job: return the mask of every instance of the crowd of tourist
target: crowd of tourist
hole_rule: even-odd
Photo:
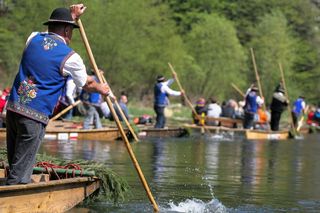
[[[212,97],[207,101],[202,97],[197,100],[194,108],[197,114],[193,113],[192,112],[193,122],[198,125],[202,125],[219,126],[223,125],[222,118],[238,119],[242,120],[243,129],[257,129],[277,131],[279,130],[280,122],[282,113],[287,109],[289,102],[285,94],[285,90],[280,83],[274,91],[270,105],[266,107],[264,98],[259,96],[259,89],[254,85],[250,86],[244,96],[244,99],[239,101],[232,99],[220,102],[216,98]],[[296,129],[299,125],[299,120],[308,112],[308,119],[306,123],[318,126],[320,121],[320,104],[316,107],[311,107],[308,111],[307,109],[304,96],[299,96],[293,103],[291,112],[293,120],[293,124]]]

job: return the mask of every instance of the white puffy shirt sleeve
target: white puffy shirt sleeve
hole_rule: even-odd
[[[161,91],[167,93],[168,95],[175,96],[180,96],[181,94],[181,92],[179,91],[172,90],[172,89],[168,87],[168,83],[173,83],[170,81],[166,81],[168,82],[164,82],[161,88]]]
[[[257,96],[256,100],[257,104],[261,106],[262,104],[263,106],[264,100],[259,96]]]
[[[66,61],[63,68],[63,74],[66,75],[70,75],[72,78],[77,87],[83,87],[85,84],[87,80],[87,77],[86,68],[83,62],[83,61],[79,55],[80,54],[75,53],[71,55]]]

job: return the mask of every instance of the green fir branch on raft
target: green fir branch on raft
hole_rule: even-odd
[[[94,171],[95,175],[101,180],[101,185],[98,193],[91,197],[86,202],[106,200],[114,201],[112,202],[117,203],[124,200],[129,191],[130,188],[128,184],[125,180],[102,163],[94,161],[82,160],[65,160],[44,154],[37,154],[36,161],[41,163],[42,161],[49,162],[55,164],[59,166],[64,166],[68,164],[78,164],[82,168],[84,172],[87,171]],[[7,162],[7,154],[6,149],[0,148],[0,161],[4,161]]]
[[[44,154],[37,154],[37,162],[45,161],[53,163],[61,166],[66,165],[71,163],[80,165],[84,171],[94,171],[96,176],[102,181],[98,196],[94,196],[90,199],[94,201],[105,199],[111,200],[115,203],[117,203],[124,200],[126,194],[129,190],[129,186],[127,182],[122,178],[103,164],[95,161],[81,160],[83,159],[73,160],[64,160],[60,159]]]

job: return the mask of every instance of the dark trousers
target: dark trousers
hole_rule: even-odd
[[[281,114],[281,112],[272,111],[271,114],[271,119],[270,124],[272,132],[273,131],[278,131],[279,129],[279,125],[281,117],[282,112]]]
[[[297,127],[297,126],[299,115],[295,114],[297,113],[292,112],[292,115],[293,123],[295,127],[296,129]]]
[[[165,126],[166,119],[165,116],[164,111],[165,107],[164,106],[160,106],[154,105],[154,109],[156,113],[156,121],[155,128],[164,128]]]
[[[45,124],[33,120],[23,116],[11,111],[7,111],[6,121],[7,127],[7,153],[9,168],[10,169],[6,184],[9,185],[30,183],[34,165],[36,160],[36,154],[39,148],[45,132]]]
[[[246,129],[251,129],[253,127],[254,117],[254,113],[245,112],[244,120],[243,124],[243,128]]]

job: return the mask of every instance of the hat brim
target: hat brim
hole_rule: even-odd
[[[65,21],[57,20],[48,20],[48,21],[43,23],[43,25],[47,25],[57,23],[63,23],[71,25],[75,28],[79,28],[79,26],[74,22]]]
[[[165,81],[165,77],[160,77],[162,78],[158,78],[157,81],[160,82]]]

